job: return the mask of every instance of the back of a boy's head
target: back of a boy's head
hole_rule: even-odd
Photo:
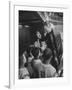
[[[36,58],[37,58],[39,54],[39,49],[35,47],[31,50],[31,52],[35,59]]]
[[[52,57],[52,53],[51,49],[47,48],[44,52],[43,57],[45,61],[49,59],[50,59],[51,55]]]

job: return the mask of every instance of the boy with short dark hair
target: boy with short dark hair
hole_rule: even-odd
[[[56,73],[56,69],[49,63],[51,62],[53,55],[52,57],[52,53],[51,49],[47,48],[44,52],[43,58],[44,58],[43,64],[44,62],[43,66],[44,64],[45,73],[45,77],[54,77]]]

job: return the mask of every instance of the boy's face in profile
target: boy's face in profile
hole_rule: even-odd
[[[42,47],[41,45],[41,50],[44,51],[47,47],[47,45],[45,41],[41,42]]]
[[[40,32],[37,31],[36,34],[39,39],[41,39],[41,35]]]

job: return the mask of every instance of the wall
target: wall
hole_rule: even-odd
[[[0,62],[1,60],[0,65],[0,90],[8,90],[8,86],[9,72],[9,0],[0,0]],[[46,1],[50,3],[57,4],[70,4],[71,6],[71,21],[70,20],[69,25],[71,23],[71,30],[72,28],[72,0],[17,0],[20,1],[31,3],[34,3],[40,5],[40,2],[48,4],[46,2]],[[68,85],[64,86],[60,86],[62,87],[58,86],[52,86],[54,87],[49,86],[46,88],[46,87],[31,89],[33,88],[30,89],[29,87],[29,90],[40,90],[41,89],[42,90],[46,89],[45,90],[70,90],[71,89],[71,85]],[[71,49],[69,53],[71,54],[72,49],[71,45],[72,47],[72,39],[71,41],[69,44],[69,46]],[[72,65],[70,66],[71,72],[71,81],[72,79]],[[72,37],[72,30],[69,31],[70,33],[71,39]],[[22,89],[15,89],[18,90],[23,90],[25,89],[20,88]],[[72,56],[71,58],[71,65],[72,63]],[[27,87],[25,90],[26,90],[27,89],[28,90]]]

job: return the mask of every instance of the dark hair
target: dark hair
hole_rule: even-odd
[[[52,55],[52,53],[51,49],[47,48],[44,52],[43,57],[45,62],[46,60],[47,62],[48,58],[49,60]]]
[[[39,54],[39,48],[35,47],[31,50],[31,52],[35,59],[36,58],[37,58]]]
[[[31,56],[30,54],[31,50],[31,48],[29,46],[26,50],[27,54],[27,58]]]

